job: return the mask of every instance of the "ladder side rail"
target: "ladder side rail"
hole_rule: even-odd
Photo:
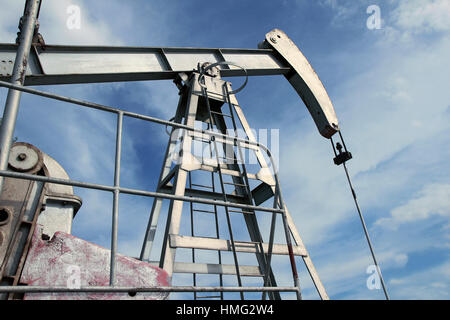
[[[243,172],[244,182],[246,190],[248,196],[249,204],[255,204],[253,199],[245,163],[245,159],[243,155],[241,146],[238,142],[236,145],[238,150],[239,158],[241,160],[241,164]],[[270,261],[264,252],[264,249],[262,244],[263,240],[262,237],[259,242],[260,251],[263,259],[266,263],[262,269],[264,276],[264,286],[271,286],[274,284],[272,282],[273,278],[268,276],[272,272],[270,264]],[[228,106],[232,121],[235,135],[237,138],[237,127],[236,120],[234,114],[234,106],[231,101],[230,96],[230,92],[227,84],[225,81],[224,87],[226,98],[226,102]],[[281,298],[279,293],[268,293],[272,300],[276,295],[278,299]],[[271,245],[269,243],[270,256],[273,244],[273,240]],[[265,293],[262,294],[265,296]]]
[[[227,223],[233,255],[236,270],[236,274],[239,287],[242,287],[242,282],[240,273],[238,260],[236,250],[233,233],[231,225],[231,221],[227,205],[224,205]],[[223,194],[224,202],[228,202],[227,199],[225,188],[223,181],[223,179],[218,151],[217,143],[215,139],[213,139],[214,149],[218,166],[219,180],[221,185],[221,189]],[[202,85],[202,92],[206,102],[207,111],[210,119],[211,129],[213,128],[213,119],[207,91]],[[240,295],[242,300],[244,300],[244,294],[241,290]]]
[[[140,254],[140,260],[148,260],[150,259],[154,238],[155,238],[163,199],[161,198],[154,198],[152,207]],[[171,129],[169,141],[167,145],[164,157],[165,161],[162,166],[158,182],[158,186],[169,173],[171,169],[172,162],[174,161],[174,151],[179,140],[177,135],[179,132],[176,127],[172,127]],[[174,118],[174,123],[181,123],[182,119],[183,100],[183,96],[181,96],[178,103],[176,114]],[[160,192],[159,188],[155,191]]]
[[[190,217],[191,227],[190,225],[191,236],[193,237],[195,236],[194,227],[194,215],[193,202],[189,202],[190,212]],[[190,170],[188,173],[188,178],[189,188],[192,189],[192,175]],[[196,262],[195,255],[195,248],[191,248],[191,254],[192,262],[194,263]],[[196,273],[193,273],[193,286],[196,287],[197,285]],[[197,292],[193,292],[194,300],[197,300]]]
[[[214,205],[214,212],[215,224],[217,239],[221,238],[220,237],[220,233],[218,219],[218,214],[217,207],[218,206]],[[211,180],[212,190],[213,192],[217,191],[215,189],[214,172],[211,172]],[[211,141],[210,138],[208,142],[210,158],[212,158],[213,154],[212,145],[211,146]],[[219,264],[222,264],[222,255],[220,250],[217,251],[218,255],[218,258]],[[219,282],[220,286],[223,286],[223,275],[219,273]],[[223,292],[220,292],[220,300],[224,300],[224,297]],[[213,128],[212,127],[212,123],[210,126],[208,123],[208,130]]]
[[[170,234],[179,234],[183,205],[186,202],[182,200],[171,200],[170,202],[160,260],[160,267],[164,269],[171,277],[173,273],[173,267],[175,260],[175,254],[176,248],[171,248],[170,243]],[[192,143],[192,138],[189,134],[188,130],[183,129],[182,133],[180,149],[180,164],[174,178],[173,194],[177,196],[184,196],[187,182],[188,169],[183,166],[192,159],[186,158],[190,154]],[[187,96],[186,106],[184,120],[185,125],[193,130],[195,127],[195,119],[197,111],[199,97],[194,94],[200,87],[194,77],[191,80]]]
[[[233,99],[229,99],[237,102],[233,103],[234,109],[243,129],[247,136],[246,140],[259,147],[254,150],[257,157],[258,162],[261,168],[268,168],[264,157],[261,151],[262,148],[271,158],[268,148],[257,142],[237,101],[233,94]],[[256,220],[254,216],[250,215],[244,215],[245,220],[250,234],[251,239],[256,242],[261,243],[262,239],[260,231]],[[256,254],[259,264],[263,271],[266,264],[264,259],[264,255]],[[274,287],[276,283],[275,277],[272,270],[268,270],[270,274],[270,281]],[[219,118],[220,119],[219,123],[222,129],[221,133],[225,133],[225,124],[224,120]],[[280,300],[281,298],[279,292],[273,292],[275,299]],[[238,144],[240,143],[242,139],[234,137],[234,142]],[[246,147],[246,143],[244,143],[244,148]]]

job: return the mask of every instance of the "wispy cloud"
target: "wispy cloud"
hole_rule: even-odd
[[[392,23],[400,29],[416,34],[446,31],[450,31],[450,3],[445,0],[422,1],[418,0],[410,0],[406,1],[400,1],[398,6],[391,12],[390,17]]]
[[[409,223],[427,219],[428,218],[433,215],[450,216],[450,185],[446,184],[430,184],[423,187],[418,194],[411,199],[405,204],[391,210],[391,217],[379,219],[375,224],[388,228],[397,229],[398,225],[404,223]]]
[[[448,260],[425,270],[411,273],[407,275],[393,278],[389,281],[389,285],[392,287],[396,297],[407,297],[410,299],[429,299],[434,300],[447,299],[450,293],[449,289],[450,277],[450,262]]]

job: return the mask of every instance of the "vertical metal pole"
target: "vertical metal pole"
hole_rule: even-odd
[[[152,207],[140,255],[140,260],[150,260],[152,251],[153,244],[156,234],[163,199],[159,198],[154,198]],[[178,129],[171,127],[171,131],[169,135],[169,141],[166,150],[163,165],[160,174],[157,186],[156,191],[160,193],[160,183],[169,173],[171,169],[172,163],[175,159],[173,153],[176,147],[178,140]],[[176,123],[180,123],[183,117],[182,113],[184,98],[180,97],[174,121]],[[184,94],[181,91],[180,94]]]
[[[195,236],[194,225],[194,211],[193,202],[190,202],[190,208],[191,236],[193,237]],[[194,263],[196,262],[195,255],[195,249],[193,248],[192,247],[191,252],[192,262]],[[188,173],[189,183],[189,188],[192,189],[192,178],[190,170]],[[197,286],[197,282],[196,273],[193,273],[193,286],[195,287]],[[193,292],[194,298],[194,300],[197,300],[197,292]]]
[[[219,225],[218,218],[217,206],[214,205],[215,229],[216,227],[216,238],[219,239],[220,237]],[[215,193],[215,191],[214,172],[211,172],[212,188],[212,192]],[[218,250],[218,261],[221,266],[222,263],[222,257],[221,252],[222,251]],[[219,281],[221,288],[223,285],[223,275],[219,273]],[[220,299],[224,301],[224,297],[223,292],[220,292]],[[210,156],[212,159],[212,150],[211,145],[209,142],[210,150]]]
[[[217,206],[215,204],[214,207],[214,216],[215,222],[216,238],[218,239],[220,238],[220,234],[218,216]],[[211,172],[211,180],[212,192],[214,193],[216,192],[215,185],[214,172]],[[210,139],[208,143],[209,149],[209,156],[212,160],[213,156],[213,152],[211,143]],[[218,257],[218,261],[219,265],[222,265],[222,258],[221,251],[217,249]],[[223,274],[219,274],[219,283],[222,288],[223,286]],[[213,129],[212,124],[207,124],[207,129],[208,131]],[[223,292],[220,292],[220,300],[224,300],[224,296]]]
[[[276,188],[275,192],[278,196],[279,204],[280,204],[280,208],[285,210],[282,214],[282,219],[288,250],[291,266],[293,276],[294,284],[298,289],[296,293],[298,301],[302,299],[299,278],[296,265],[291,238],[291,232],[288,223],[288,218],[286,213],[286,207],[283,200],[281,192],[281,186],[273,159],[269,151],[267,151],[270,160],[273,168],[274,176],[276,184],[275,186]]]
[[[111,246],[110,276],[110,285],[113,286],[115,285],[116,273],[116,262],[117,242],[118,226],[119,204],[119,198],[120,194],[119,190],[120,182],[120,172],[121,150],[122,138],[123,116],[123,112],[119,112],[117,120],[116,143],[115,166],[114,181],[114,185],[115,189],[113,195],[113,206],[112,223]]]
[[[224,206],[225,210],[227,223],[230,239],[236,271],[238,286],[242,288],[242,283],[237,255],[235,245],[232,229],[228,206]],[[225,202],[228,202],[222,174],[221,169],[219,155],[219,150],[217,146],[217,142],[214,136],[212,136],[211,139],[214,145],[214,151],[218,167],[219,179],[223,196]],[[205,98],[206,103],[207,111],[209,115],[209,119],[211,124],[211,129],[213,129],[213,123],[214,123],[206,87],[202,87],[202,93]],[[244,292],[240,291],[241,300],[245,300]]]
[[[282,215],[282,220],[285,233],[289,256],[290,260],[294,283],[295,286],[298,287],[298,291],[296,292],[298,301],[302,299],[300,289],[300,285],[299,278],[296,265],[295,258],[293,251],[293,247],[291,239],[291,235],[289,227],[287,221],[286,213],[284,211]],[[278,195],[282,210],[286,208],[282,199],[280,187],[277,180],[278,190]]]
[[[361,222],[370,251],[378,274],[380,279],[386,300],[390,300],[384,280],[381,271],[381,269],[378,264],[372,245],[366,225],[356,197],[356,194],[354,190],[345,162],[343,164],[348,182],[351,190],[352,194]],[[342,141],[342,136],[341,139]]]
[[[170,246],[170,239],[171,235],[178,235],[180,230],[184,200],[171,200],[169,207],[165,232],[161,251],[160,266],[162,268],[172,277],[175,260],[176,250],[177,249]],[[184,128],[180,138],[181,144],[179,153],[181,160],[173,181],[173,194],[177,196],[184,196],[186,188],[188,168],[185,167],[190,160],[186,156],[191,152],[192,138]],[[184,124],[194,129],[198,105],[199,96],[193,93],[200,91],[196,76],[190,80],[188,87],[185,112],[184,120]]]
[[[268,260],[262,245],[263,241],[257,223],[256,218],[252,219],[250,215],[244,215],[250,235],[251,239],[259,244],[260,253],[256,255],[262,272],[269,277],[268,280],[264,280],[264,285],[276,286],[276,282]],[[231,117],[236,136],[237,138],[237,126],[233,110],[235,111],[242,124],[243,114],[239,114],[237,110],[238,105],[234,105],[231,101],[230,94],[231,84],[225,81],[224,87],[226,95],[226,101],[229,107]],[[250,204],[254,203],[251,194],[250,185],[247,174],[247,171],[240,143],[235,143],[239,152],[244,179],[245,186],[247,191],[242,193],[247,195]],[[279,292],[270,292],[269,295],[270,299],[274,300],[281,299]],[[247,135],[250,139],[251,133],[246,129],[250,127],[242,125]],[[264,166],[263,162],[260,163],[262,169]],[[239,165],[236,164],[239,171],[240,171]],[[272,250],[269,243],[269,250]],[[221,127],[226,128],[225,124]],[[233,176],[233,182],[235,179]]]
[[[269,278],[271,267],[271,262],[273,246],[275,230],[276,221],[276,217],[277,213],[273,212],[272,214],[272,218],[270,231],[267,258],[267,263],[266,272],[264,276],[264,286],[269,285],[270,280]],[[278,196],[276,193],[274,196],[274,203],[273,207],[276,208],[277,206],[278,200]],[[267,292],[263,292],[262,296],[262,300],[266,300],[266,296]],[[270,292],[269,295],[270,297]]]
[[[11,79],[11,83],[17,85],[23,85],[25,77],[28,59],[33,37],[36,22],[39,9],[40,0],[27,0],[26,2],[21,33],[20,32],[19,45],[17,51]],[[9,155],[16,123],[21,95],[21,91],[9,89],[4,109],[2,123],[0,127],[0,170],[7,170]],[[4,177],[0,176],[0,193],[3,187]]]

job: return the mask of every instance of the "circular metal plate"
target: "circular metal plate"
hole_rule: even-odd
[[[41,169],[43,162],[42,156],[41,152],[37,148],[30,144],[22,142],[18,142],[20,143],[15,143],[11,149],[9,159],[9,166],[13,169],[17,171],[31,173],[36,173]]]

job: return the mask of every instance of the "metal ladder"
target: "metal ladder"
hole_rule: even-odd
[[[199,212],[213,214],[214,216],[215,227],[216,239],[220,239],[220,234],[218,218],[218,211],[216,205],[211,205],[213,208],[213,210],[195,209],[194,205],[191,201],[190,206],[190,212],[191,234],[192,237],[195,237],[195,230],[194,213]],[[189,171],[189,188],[197,187],[210,189],[213,192],[215,192],[214,172],[210,172],[211,180],[211,186],[207,185],[197,184],[192,183],[192,175]],[[203,296],[198,296],[197,292],[193,292],[194,300],[201,299],[211,299],[220,298],[222,301],[224,298],[223,292],[220,292],[219,295]],[[218,258],[218,264],[221,265],[222,263],[222,255],[220,250],[217,250]],[[195,250],[196,249],[192,248],[192,264],[196,262],[195,254]],[[193,272],[193,285],[196,286],[197,284],[197,274]],[[223,287],[223,275],[219,273],[219,285]],[[212,157],[211,141],[207,140],[208,145],[209,143],[210,156]],[[203,142],[205,140],[199,139]],[[195,138],[193,139],[199,141]]]
[[[213,144],[214,148],[214,153],[218,164],[217,169],[224,202],[228,202],[225,185],[229,185],[235,187],[235,192],[244,196],[247,200],[248,204],[253,205],[254,203],[249,184],[245,162],[240,145],[236,144],[237,153],[234,149],[231,155],[225,144],[221,144],[226,154],[220,158],[218,144],[214,137],[209,140],[209,145]],[[225,93],[225,101],[229,108],[229,114],[211,110],[207,89],[202,86],[202,92],[206,102],[207,111],[211,128],[212,130],[215,126],[219,131],[222,126],[222,133],[227,133],[223,131],[224,117],[228,117],[232,120],[233,130],[237,138],[237,126],[226,81],[223,85],[223,90]],[[241,274],[239,265],[231,222],[230,213],[239,213],[245,215],[255,215],[255,211],[243,210],[231,210],[228,206],[224,206],[226,215],[228,228],[235,266],[238,285],[242,286]],[[227,161],[232,163],[226,166],[230,169],[240,173],[239,176],[232,176],[233,182],[225,182],[225,176],[222,172],[222,167],[220,159]],[[254,243],[259,249],[264,265],[265,270],[270,270],[264,251],[261,236]],[[266,279],[267,277],[262,273],[259,274]],[[244,299],[244,295],[241,291],[241,299]],[[267,280],[265,284],[272,285]],[[274,298],[273,292],[271,295]],[[240,163],[241,168],[238,167]]]
[[[272,254],[290,255],[290,263],[296,275],[294,255],[309,258],[307,253],[288,214],[283,215],[286,240],[294,235],[295,246],[284,244],[274,244],[275,223],[278,213],[273,212],[268,243],[264,244],[255,213],[261,204],[273,196],[273,207],[286,210],[283,204],[277,179],[267,174],[270,170],[264,158],[262,150],[257,143],[244,143],[236,137],[238,119],[249,141],[256,141],[231,89],[231,84],[220,79],[193,72],[180,89],[180,100],[174,121],[180,123],[184,120],[184,125],[191,127],[191,131],[184,129],[176,134],[172,130],[157,190],[179,196],[198,197],[221,201],[221,205],[210,204],[211,209],[199,208],[195,202],[190,202],[190,236],[180,235],[183,201],[171,199],[164,235],[159,266],[163,268],[171,275],[175,273],[192,273],[193,286],[197,286],[197,275],[202,274],[218,274],[220,287],[224,286],[223,275],[235,275],[239,287],[242,287],[242,277],[261,277],[264,287],[278,287],[271,265]],[[149,260],[157,228],[162,199],[155,199],[141,253],[141,260]],[[208,213],[214,215],[215,237],[200,237],[195,229],[195,216],[200,213]],[[251,241],[236,241],[231,222],[231,214],[242,214]],[[256,173],[248,173],[242,151],[246,148],[255,153],[261,170]],[[191,153],[194,141],[207,144],[209,149],[209,161],[200,160]],[[198,263],[196,256],[197,250],[216,250],[218,263]],[[255,254],[258,266],[240,266],[238,253],[242,252]],[[221,239],[218,207],[224,207],[229,240]],[[211,185],[194,183],[193,176],[196,171],[210,171]],[[175,251],[180,248],[191,249],[191,263],[175,261]],[[222,291],[213,291],[218,295],[199,295],[194,292],[194,299],[225,299]],[[275,291],[262,292],[262,299],[281,299],[280,293]],[[223,264],[222,251],[232,252],[234,265]],[[225,118],[230,118],[235,137],[223,138],[228,133]],[[207,131],[194,130],[196,119],[208,125]],[[321,287],[320,280],[314,278],[315,270],[308,268],[315,284]],[[250,179],[261,182],[253,191],[250,187]],[[226,104],[231,112],[227,115],[221,109]],[[219,179],[220,191],[216,189],[215,177]],[[225,189],[228,185],[234,187],[234,191],[230,193]],[[220,135],[202,134],[216,130]],[[206,84],[200,85],[200,78],[207,80]],[[241,299],[245,299],[244,292],[239,291]],[[221,157],[221,149],[226,153]],[[176,152],[177,144],[181,149]],[[297,292],[297,299],[302,297]],[[298,281],[294,284],[299,288]]]

